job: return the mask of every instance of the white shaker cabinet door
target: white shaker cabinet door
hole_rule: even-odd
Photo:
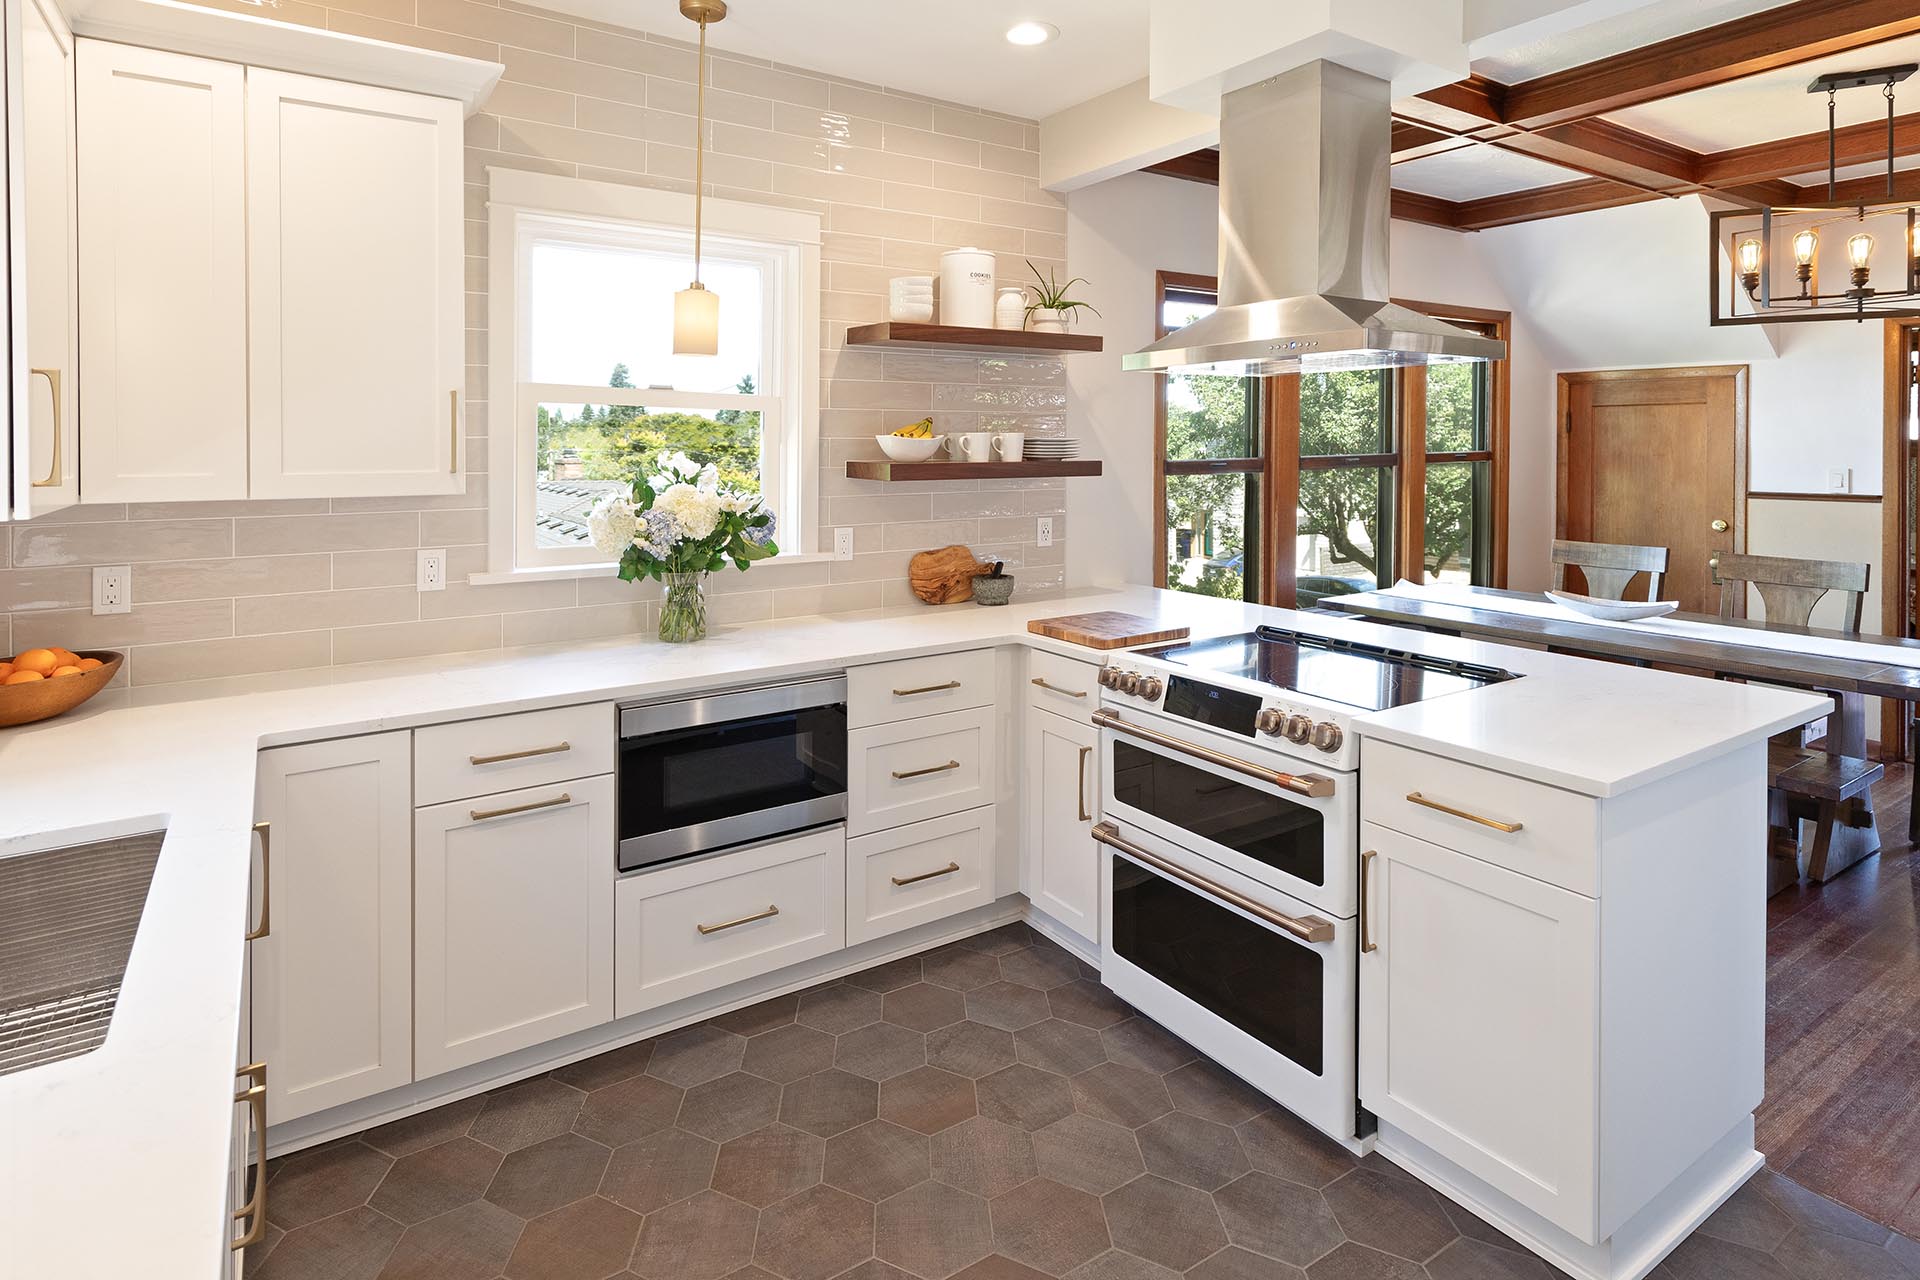
[[[1099,937],[1099,848],[1090,835],[1097,814],[1100,779],[1098,764],[1098,730],[1090,723],[1028,708],[1025,761],[1025,846],[1022,867],[1023,889],[1036,908],[1097,946]]]
[[[614,1015],[615,790],[611,774],[424,807],[415,815],[415,1065],[421,1079],[610,1021]]]
[[[461,109],[453,100],[252,68],[247,73],[247,144],[251,495],[260,498],[389,496],[460,493],[464,322]]]
[[[269,1122],[276,1124],[402,1085],[412,1080],[412,829],[409,733],[402,731],[263,750],[258,757],[256,818],[268,824],[262,879],[267,888],[267,935],[252,943],[252,1027],[255,1058],[267,1064]]]
[[[1528,876],[1367,822],[1363,825],[1359,1050],[1361,1103],[1379,1117],[1562,1228],[1592,1243],[1597,1214],[1597,902]]]
[[[85,39],[78,41],[79,237],[80,457],[82,485],[89,502],[236,499],[247,496],[246,193],[244,179],[244,69],[235,64]]]

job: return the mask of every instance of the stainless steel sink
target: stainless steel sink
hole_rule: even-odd
[[[164,835],[160,831],[0,858],[0,1075],[91,1052],[105,1041]]]

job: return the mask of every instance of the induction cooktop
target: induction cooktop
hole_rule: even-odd
[[[1141,651],[1143,656],[1186,669],[1194,678],[1203,680],[1210,674],[1236,677],[1363,710],[1382,710],[1516,678],[1513,673],[1497,668],[1265,626],[1253,632],[1175,644]]]

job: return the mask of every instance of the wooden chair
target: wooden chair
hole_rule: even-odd
[[[1859,633],[1863,600],[1870,578],[1870,565],[1858,562],[1842,562],[1724,553],[1720,553],[1712,563],[1715,581],[1721,583],[1720,617],[1735,617],[1748,583],[1757,589],[1764,607],[1766,621],[1785,626],[1807,626],[1815,604],[1831,590],[1845,595],[1842,631]]]
[[[1565,591],[1565,569],[1570,565],[1580,568],[1587,584],[1587,594],[1600,598],[1623,600],[1630,580],[1640,571],[1648,574],[1647,601],[1658,600],[1662,580],[1668,566],[1668,549],[1664,547],[1585,542],[1555,539],[1552,545],[1553,588]]]
[[[1843,819],[1842,806],[1867,791],[1885,773],[1883,764],[1811,750],[1777,739],[1769,743],[1768,767],[1769,829],[1769,896],[1798,881],[1798,822],[1804,818],[1815,822],[1815,838],[1807,860],[1806,876],[1815,882],[1827,880],[1833,833]]]

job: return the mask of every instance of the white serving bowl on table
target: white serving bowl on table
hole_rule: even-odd
[[[889,435],[876,435],[876,439],[888,459],[905,462],[922,462],[930,460],[941,451],[946,437],[942,435],[927,437],[912,437]]]

